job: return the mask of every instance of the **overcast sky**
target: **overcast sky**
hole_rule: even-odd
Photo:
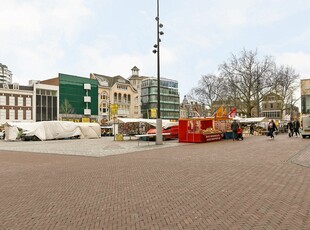
[[[131,68],[136,65],[140,70],[140,75],[147,76],[157,76],[156,57],[152,52],[153,46],[156,42],[156,0],[0,0],[0,63],[6,64],[13,74],[13,82],[27,85],[29,80],[34,79],[38,80],[56,77],[58,73],[72,74],[88,78],[91,72],[111,76],[120,75],[127,78],[131,75]],[[160,0],[160,22],[165,26],[161,29],[165,32],[161,39],[161,76],[177,80],[181,98],[197,85],[203,74],[217,73],[219,65],[228,60],[232,54],[239,54],[243,49],[257,51],[260,56],[270,55],[274,57],[276,63],[293,67],[302,78],[310,78],[310,0],[170,0]]]

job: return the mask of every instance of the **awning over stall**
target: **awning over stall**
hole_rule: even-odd
[[[255,123],[264,122],[268,122],[269,120],[269,118],[263,117],[253,117],[249,118],[242,118],[238,121],[241,123]]]
[[[153,126],[156,126],[156,119],[152,119],[138,118],[117,118],[118,121],[125,123],[137,123],[144,122],[149,124]],[[162,126],[164,127],[169,123],[171,123],[170,120],[168,120],[162,119]]]

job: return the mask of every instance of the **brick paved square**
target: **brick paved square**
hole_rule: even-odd
[[[123,152],[100,157],[92,152],[98,149],[96,145],[101,146],[100,140],[91,142],[94,147],[81,155],[78,149],[84,142],[74,141],[75,146],[80,156],[74,156],[74,150],[68,149],[67,155],[46,153],[43,148],[53,148],[53,143],[39,143],[43,153],[26,152],[3,150],[10,147],[8,143],[0,142],[0,229],[205,229],[310,229],[310,167],[295,164],[293,158],[306,159],[310,149],[310,141],[302,138],[289,138],[285,135],[278,135],[273,141],[262,137],[247,137],[242,141],[232,141],[228,140],[203,144],[173,144],[160,147],[144,147],[140,151],[125,153],[127,143],[117,143],[118,147],[114,145],[114,151],[120,148]],[[64,148],[69,143],[59,141],[56,146]],[[35,151],[35,143],[23,143],[28,150],[32,145]]]

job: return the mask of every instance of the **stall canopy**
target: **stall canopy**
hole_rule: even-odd
[[[268,122],[269,120],[268,118],[264,117],[253,117],[249,118],[240,118],[239,122],[242,123],[255,123],[264,122]]]
[[[118,118],[117,120],[124,123],[135,123],[144,122],[156,127],[156,119],[152,119],[136,118]],[[171,123],[169,120],[162,119],[162,125],[163,127],[167,127],[168,124]]]

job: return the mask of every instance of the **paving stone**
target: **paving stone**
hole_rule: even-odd
[[[162,146],[144,142],[138,145],[136,141],[127,141],[115,142],[111,139],[51,141],[45,142],[0,142],[0,229],[170,229],[309,229],[310,223],[310,168],[302,166],[294,161],[298,158],[299,163],[308,161],[307,155],[310,151],[310,140],[299,138],[289,138],[285,135],[277,135],[274,141],[263,137],[255,136],[247,137],[242,141],[225,141],[200,144],[183,144],[168,141]]]

